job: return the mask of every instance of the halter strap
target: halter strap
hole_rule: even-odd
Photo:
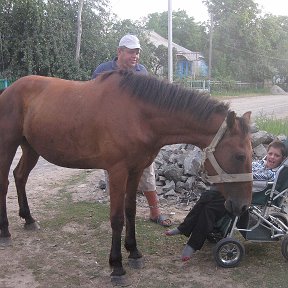
[[[206,173],[204,176],[207,181],[212,184],[217,183],[222,183],[241,182],[245,182],[252,181],[253,177],[252,173],[231,174],[227,174],[220,166],[217,161],[214,155],[214,151],[215,151],[217,145],[224,135],[227,129],[227,117],[226,117],[217,132],[213,139],[208,147],[204,148],[203,151],[204,155],[203,156],[202,167],[204,167],[204,162],[208,159],[218,175],[210,176]]]

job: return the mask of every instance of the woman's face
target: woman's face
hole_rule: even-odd
[[[283,161],[283,157],[280,149],[275,148],[271,146],[267,153],[266,162],[267,160],[266,166],[268,169],[272,169],[278,167],[281,163]]]

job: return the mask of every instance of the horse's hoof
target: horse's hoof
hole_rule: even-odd
[[[24,228],[25,230],[34,231],[40,230],[40,226],[35,220],[35,222],[27,224],[27,223],[24,224]]]
[[[0,245],[1,247],[12,246],[12,242],[11,237],[0,237]]]
[[[134,269],[140,269],[144,268],[145,264],[143,257],[139,258],[135,258],[137,259],[132,258],[128,258],[128,262],[130,267]]]
[[[111,276],[111,282],[113,286],[114,286],[126,287],[131,285],[133,284],[129,282],[126,277],[122,275],[123,276]]]

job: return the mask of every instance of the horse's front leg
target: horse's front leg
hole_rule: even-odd
[[[25,226],[24,224],[25,229],[32,230],[38,230],[40,227],[38,223],[34,219],[31,215],[26,194],[26,185],[29,175],[31,171],[35,166],[40,156],[30,147],[28,143],[26,143],[21,145],[22,151],[23,153],[19,162],[13,172],[17,192],[19,207],[19,216],[25,220]]]
[[[122,217],[123,213],[118,213],[117,215],[111,216],[111,220],[112,236],[112,243],[110,252],[109,263],[113,270],[112,271],[111,276],[122,276],[126,274],[126,272],[122,264],[121,243],[121,236],[123,228],[124,222],[124,217]]]
[[[137,247],[135,226],[136,208],[136,194],[139,181],[141,174],[135,175],[134,172],[132,176],[131,174],[128,179],[126,192],[125,205],[126,232],[125,243],[125,247],[129,253],[129,264],[131,268],[139,269],[144,267],[144,261],[141,253]]]
[[[121,236],[124,224],[124,203],[126,187],[127,180],[128,174],[122,167],[118,167],[111,171],[108,171],[109,177],[110,206],[110,219],[112,231],[112,243],[110,252],[109,263],[112,268],[111,281],[116,283],[118,285],[122,285],[122,283],[126,281],[123,277],[126,273],[124,269],[122,264],[121,243]]]

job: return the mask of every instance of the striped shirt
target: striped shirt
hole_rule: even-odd
[[[273,168],[275,169],[270,169],[266,168],[266,161],[264,160],[259,160],[257,161],[253,161],[252,164],[252,169],[253,179],[258,180],[274,181],[276,173],[279,167]]]

